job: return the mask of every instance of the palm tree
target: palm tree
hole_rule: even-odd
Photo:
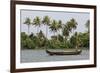
[[[76,23],[75,19],[72,18],[71,20],[66,23],[63,27],[63,32],[62,30],[64,37],[65,35],[65,43],[66,45],[66,40],[67,40],[70,32],[72,32],[72,30],[76,29],[77,21]]]
[[[57,32],[58,24],[56,20],[53,20],[49,28],[52,29],[50,30],[54,32],[54,36],[55,36],[55,32]]]
[[[90,20],[86,20],[88,21],[85,23],[86,28],[88,29],[88,33],[89,33],[90,27]]]
[[[62,29],[62,22],[63,21],[59,20],[57,26],[57,33],[61,33],[60,32],[61,27]],[[58,37],[57,35],[57,39],[58,41]],[[60,34],[58,34],[58,35],[59,35]]]
[[[61,32],[59,31],[62,27],[62,21],[60,19],[58,22],[57,28],[58,26],[58,31]]]
[[[27,24],[28,28],[28,33],[29,35],[29,30],[31,23],[31,19],[27,17],[25,20],[24,24]]]
[[[68,27],[70,32],[75,29],[76,29],[77,25],[78,25],[74,18],[71,19],[71,20],[67,22]]]
[[[48,16],[44,16],[44,17],[42,22],[45,26],[46,24],[46,38],[48,34],[48,28],[47,27],[50,26],[50,17]]]
[[[37,34],[38,32],[38,27],[40,27],[41,23],[41,21],[40,17],[36,16],[33,21],[33,25],[38,26],[37,28]]]
[[[87,47],[89,47],[89,40],[90,42],[89,38],[90,34],[89,35],[90,30],[89,32],[90,28],[90,20],[87,20],[86,24],[85,25],[88,31],[86,33],[87,43]]]
[[[74,34],[74,31],[77,27],[78,24],[77,23],[73,17],[71,20],[67,22],[67,27],[69,32],[73,32]],[[76,34],[77,34],[77,33],[76,32]],[[77,44],[77,41],[76,42]]]
[[[74,36],[75,34],[76,43],[76,47],[75,48],[77,49],[79,44],[79,40],[78,33],[76,31],[75,33]]]
[[[63,36],[65,36],[65,46],[66,44],[67,38],[69,35],[69,31],[70,29],[68,25],[64,25],[62,31]]]

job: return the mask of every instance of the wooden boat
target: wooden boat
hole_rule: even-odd
[[[77,49],[73,50],[65,50],[61,51],[60,49],[60,51],[54,50],[46,50],[46,54],[47,53],[50,55],[77,55],[81,53],[83,51],[80,49]]]

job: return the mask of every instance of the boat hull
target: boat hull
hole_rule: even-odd
[[[69,51],[62,52],[58,51],[60,52],[54,51],[46,50],[46,54],[47,53],[50,55],[77,55],[81,53],[83,51],[81,50]]]

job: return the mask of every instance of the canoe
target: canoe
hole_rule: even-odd
[[[81,49],[73,50],[65,50],[61,51],[62,50],[58,51],[49,50],[47,48],[46,53],[48,53],[50,55],[77,55],[81,53],[83,51]]]

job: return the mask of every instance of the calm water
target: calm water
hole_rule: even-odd
[[[59,55],[61,56],[55,55],[51,56],[46,53],[45,50],[30,50],[24,49],[26,50],[21,50],[21,62],[41,62],[54,61],[63,61],[76,60],[84,60],[89,59],[89,50],[82,50],[81,54],[77,55]]]

